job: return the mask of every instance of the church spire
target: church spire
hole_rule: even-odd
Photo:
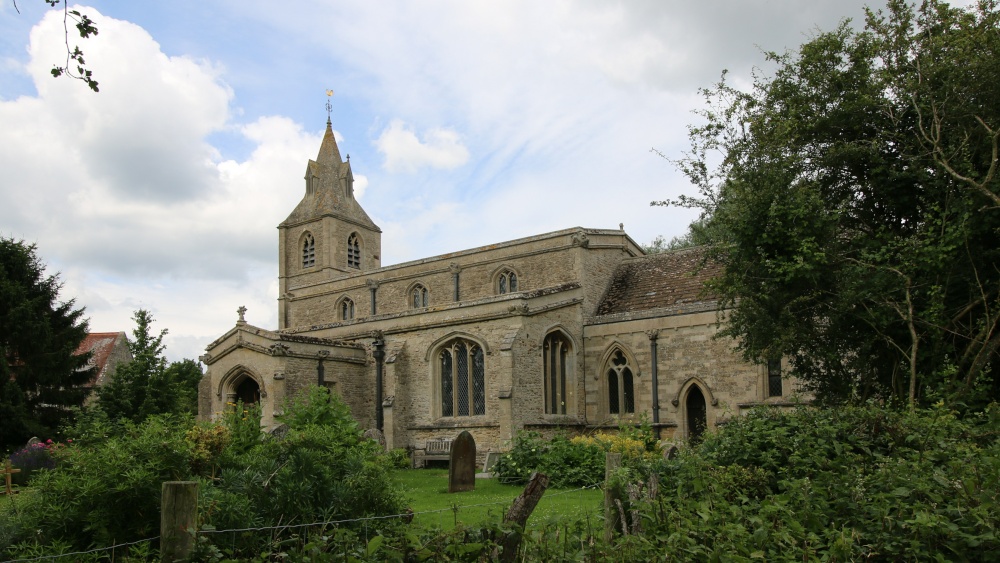
[[[325,133],[316,162],[321,165],[339,165],[343,162],[333,133],[331,120],[332,106],[330,99],[334,94],[333,90],[326,90],[327,99],[325,106],[328,116]]]

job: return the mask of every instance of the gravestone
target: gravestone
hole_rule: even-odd
[[[283,423],[270,430],[269,433],[272,437],[278,440],[284,440],[287,436],[289,434],[290,428],[287,424]]]
[[[463,431],[452,443],[449,468],[449,493],[471,491],[475,489],[476,460],[476,447],[474,437],[467,431]]]
[[[387,443],[383,432],[376,428],[370,428],[363,433],[363,437],[366,439],[372,440],[378,443],[378,444],[382,450],[386,450]]]

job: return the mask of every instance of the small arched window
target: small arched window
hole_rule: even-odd
[[[442,417],[455,417],[485,414],[485,370],[483,349],[477,344],[463,339],[456,339],[440,350],[438,361],[438,371],[441,401],[440,405]]]
[[[347,265],[351,268],[360,269],[361,263],[361,257],[359,239],[358,234],[354,233],[348,238],[347,245]]]
[[[635,406],[634,375],[628,363],[628,359],[620,349],[616,349],[610,357],[606,371],[607,398],[609,414],[635,414]]]
[[[503,271],[499,276],[497,282],[497,288],[498,294],[503,294],[517,292],[518,290],[518,281],[516,273],[509,269]]]
[[[308,268],[315,265],[315,240],[311,233],[307,233],[303,238],[302,253],[302,268]]]
[[[413,308],[420,308],[428,306],[428,291],[423,285],[417,284],[410,290],[410,303]]]
[[[355,305],[353,301],[349,298],[344,298],[341,303],[341,320],[350,320],[354,319],[355,313]]]

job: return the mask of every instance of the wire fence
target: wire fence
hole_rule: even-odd
[[[489,506],[510,506],[515,499],[508,500],[462,505],[457,504],[450,507],[438,509],[358,518],[320,521],[309,523],[227,529],[201,529],[197,531],[197,535],[209,535],[230,533],[234,534],[241,533],[273,531],[280,531],[303,528],[336,526],[354,523],[364,523],[397,519],[408,519],[416,516],[460,511],[464,509],[477,508]],[[121,548],[159,540],[160,536],[82,551],[10,560],[2,560],[6,563],[22,563],[76,557],[110,551]],[[602,487],[603,481],[590,485],[551,493],[547,491],[544,498],[550,498],[563,495],[576,493]]]

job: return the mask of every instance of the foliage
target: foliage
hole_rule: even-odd
[[[692,151],[679,164],[699,189],[701,195],[670,202],[702,208],[703,233],[711,240],[710,258],[724,265],[724,273],[711,285],[728,311],[721,335],[735,337],[746,359],[761,363],[778,356],[788,357],[794,374],[810,384],[821,400],[838,401],[879,397],[929,404],[941,397],[956,408],[981,408],[1000,393],[1000,245],[1000,181],[996,156],[1000,139],[1000,13],[994,0],[961,10],[933,0],[914,7],[900,0],[890,0],[884,12],[869,12],[865,29],[859,32],[844,24],[832,32],[819,34],[792,53],[766,55],[778,68],[771,77],[757,75],[750,91],[742,91],[723,81],[706,92],[705,124],[691,128]]]
[[[273,527],[401,513],[403,503],[390,474],[390,462],[371,441],[362,440],[355,424],[338,416],[346,407],[325,389],[308,393],[309,398],[288,406],[292,422],[286,436],[280,439],[261,432],[259,408],[238,406],[223,417],[223,424],[196,423],[189,415],[168,414],[152,415],[137,423],[126,420],[118,428],[101,415],[85,415],[74,434],[85,436],[57,454],[58,466],[37,476],[16,517],[0,526],[0,551],[6,555],[29,553],[38,547],[60,543],[78,549],[157,536],[159,524],[160,489],[163,481],[198,480],[200,527],[205,530],[242,529],[250,526]],[[269,542],[289,540],[299,529],[275,528],[264,536],[208,536],[223,542],[233,554],[259,553]]]
[[[975,420],[961,420],[945,409],[904,413],[869,406],[835,409],[802,409],[789,413],[763,408],[731,422],[694,449],[683,450],[677,458],[662,462],[659,471],[659,494],[644,506],[643,533],[619,541],[640,553],[672,553],[683,560],[711,560],[720,557],[777,560],[987,560],[1000,546],[994,531],[1000,518],[997,489],[1000,480],[1000,449],[995,408]]]
[[[56,465],[57,451],[72,443],[72,439],[68,440],[65,444],[48,439],[44,442],[36,442],[28,445],[10,454],[9,460],[13,466],[24,471],[32,471],[40,469],[53,469]]]
[[[68,407],[81,405],[88,391],[84,386],[92,378],[92,370],[86,368],[90,355],[74,355],[87,333],[87,322],[83,318],[84,309],[75,309],[73,300],[57,302],[61,285],[57,275],[44,276],[45,267],[37,256],[35,245],[8,238],[0,238],[0,421],[0,450],[23,444],[33,436],[52,436],[70,416]]]
[[[548,476],[552,487],[581,487],[599,484],[605,477],[606,452],[623,453],[623,465],[639,468],[660,457],[660,450],[650,429],[623,426],[617,434],[599,433],[589,436],[570,437],[562,433],[549,440],[545,439],[538,432],[526,431],[517,434],[510,450],[502,455],[494,469],[497,479],[507,483],[526,483],[533,472],[540,472]]]
[[[138,422],[151,415],[173,413],[197,414],[197,400],[198,384],[202,376],[202,370],[197,362],[187,359],[167,365],[162,341],[168,330],[163,328],[155,337],[152,332],[153,316],[148,310],[139,309],[132,315],[136,325],[132,332],[133,337],[128,343],[132,358],[131,362],[119,364],[107,383],[98,389],[98,407],[106,412],[111,421],[123,419]]]

